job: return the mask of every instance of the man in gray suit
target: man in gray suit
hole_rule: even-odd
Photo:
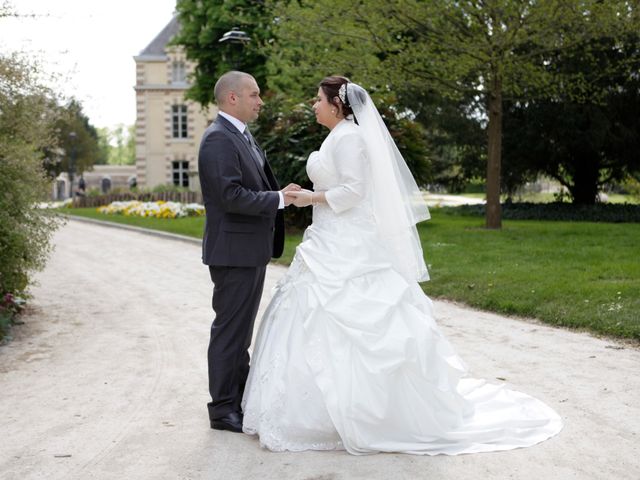
[[[281,190],[264,154],[255,142],[246,124],[257,119],[261,106],[260,90],[254,78],[247,73],[232,71],[221,76],[215,85],[214,93],[219,111],[217,118],[205,132],[201,142],[198,161],[200,182],[206,211],[206,221],[203,242],[203,263],[208,265],[214,286],[212,306],[215,313],[208,352],[209,389],[212,399],[208,407],[211,428],[242,432],[241,402],[249,369],[249,349],[255,320],[263,288],[266,266],[272,256],[277,258],[282,254],[284,242],[283,208],[294,200],[286,195],[287,191],[301,189],[293,183]]]

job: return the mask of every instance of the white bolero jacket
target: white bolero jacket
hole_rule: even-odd
[[[353,208],[367,199],[370,186],[370,174],[365,145],[358,126],[352,120],[344,120],[337,124],[324,140],[319,150],[312,153],[307,162],[307,174],[313,183],[314,191],[324,191],[327,203],[334,213],[339,214]]]

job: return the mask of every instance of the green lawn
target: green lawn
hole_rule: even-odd
[[[640,224],[625,224],[573,222],[504,221],[502,231],[491,231],[483,228],[484,218],[450,215],[432,208],[432,220],[422,223],[419,229],[432,280],[422,285],[429,296],[454,300],[489,311],[537,318],[549,324],[567,326],[603,334],[640,340]],[[171,220],[102,215],[91,209],[64,209],[65,213],[73,214],[200,237],[204,221],[203,217]],[[302,234],[288,235],[283,257],[277,263],[289,264]]]
[[[142,217],[118,215],[108,215],[97,212],[97,208],[66,208],[58,210],[64,214],[75,215],[83,217],[135,226],[139,227],[165,231],[197,238],[202,238],[204,223],[204,217],[191,217],[172,219],[161,219],[149,217]]]
[[[640,339],[640,224],[623,224],[576,222],[505,221],[501,231],[493,231],[482,228],[485,219],[474,217],[457,217],[446,215],[434,209],[432,213],[433,219],[420,225],[420,233],[427,262],[430,266],[431,281],[423,284],[424,291],[431,296],[456,300],[481,309],[536,318],[550,324],[582,328],[598,333]]]

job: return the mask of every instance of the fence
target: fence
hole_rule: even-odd
[[[202,196],[200,192],[186,191],[188,192],[157,192],[135,193],[131,192],[87,197],[75,197],[73,203],[74,207],[82,208],[83,207],[97,207],[110,204],[115,201],[129,201],[136,200],[145,202],[160,201],[168,201],[184,203],[202,203]]]

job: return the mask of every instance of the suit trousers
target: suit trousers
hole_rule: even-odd
[[[214,287],[212,301],[215,318],[212,324],[208,354],[209,389],[212,400],[208,405],[210,420],[222,417],[232,412],[240,412],[242,398],[249,370],[249,352],[255,320],[263,290],[266,266],[256,267],[239,267],[209,266],[210,274]]]

